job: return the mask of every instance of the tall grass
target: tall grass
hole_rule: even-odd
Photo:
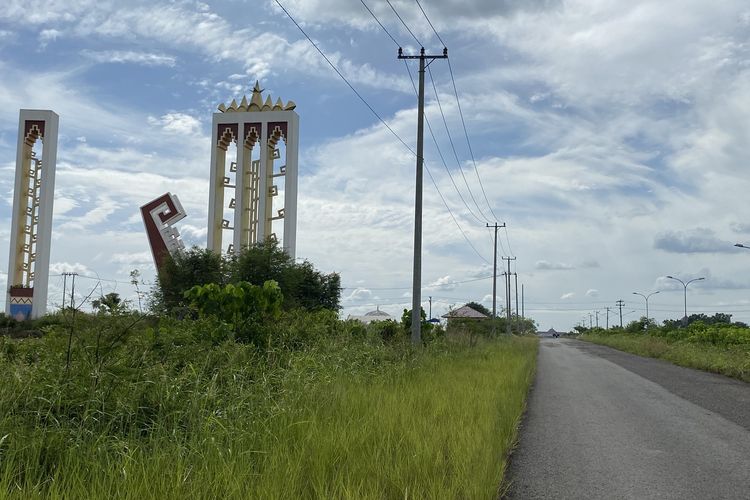
[[[360,328],[324,317],[312,315],[287,320],[283,327],[289,342],[260,349],[228,341],[205,341],[218,338],[211,324],[186,322],[139,329],[104,359],[94,357],[95,343],[106,345],[94,321],[77,332],[71,368],[65,369],[66,334],[52,330],[42,339],[0,342],[0,496],[23,498],[495,498],[501,486],[506,457],[513,440],[535,364],[536,340],[520,338],[486,341],[473,347],[444,340],[417,351],[400,342],[385,342]]]
[[[611,333],[604,334],[588,333],[580,337],[585,340],[605,345],[624,351],[647,357],[659,358],[681,366],[722,374],[731,377],[750,382],[750,344],[717,344],[709,342],[690,341],[672,337],[643,334]]]

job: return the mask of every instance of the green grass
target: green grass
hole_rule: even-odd
[[[663,359],[678,365],[721,374],[742,380],[750,383],[750,348],[747,344],[727,345],[717,345],[705,342],[691,342],[643,334],[621,333],[611,334],[601,334],[589,333],[579,337],[583,340],[605,345],[624,351],[643,356]]]
[[[72,368],[65,370],[66,331],[51,331],[45,338],[0,342],[0,497],[35,498],[496,498],[503,484],[506,457],[513,443],[535,365],[537,341],[529,338],[509,338],[481,342],[475,346],[443,340],[417,351],[400,342],[385,342],[355,326],[311,315],[289,321],[284,326],[295,344],[305,334],[305,346],[270,345],[262,349],[229,341],[209,342],[201,340],[210,324],[186,322],[141,329],[105,357],[94,346],[103,344],[100,324],[83,325],[75,337]]]

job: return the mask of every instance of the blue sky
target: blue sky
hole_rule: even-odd
[[[733,248],[735,242],[750,243],[747,203],[750,132],[750,9],[740,0],[708,4],[700,0],[633,1],[600,0],[536,1],[421,1],[447,47],[477,169],[470,158],[446,61],[437,61],[430,67],[456,153],[451,148],[429,76],[427,82],[427,114],[446,166],[428,133],[425,154],[427,165],[456,220],[479,254],[468,245],[429,179],[425,178],[423,298],[432,296],[434,316],[472,299],[491,304],[491,235],[483,225],[492,213],[509,227],[499,254],[518,256],[513,266],[526,290],[526,311],[544,328],[567,329],[623,298],[625,322],[643,314],[643,301],[631,292],[662,291],[650,300],[650,314],[657,319],[682,316],[682,287],[663,276],[708,278],[690,287],[690,312],[730,312],[739,320],[750,321],[750,252]],[[344,316],[379,308],[397,316],[410,302],[414,158],[345,85],[273,1],[192,2],[8,1],[0,13],[0,185],[6,200],[0,209],[0,262],[6,262],[18,111],[23,108],[53,109],[61,116],[51,270],[53,276],[67,269],[103,278],[102,289],[133,297],[127,274],[136,268],[151,282],[154,271],[137,207],[168,190],[179,196],[189,215],[178,225],[187,244],[205,245],[211,115],[218,104],[248,94],[256,78],[274,99],[295,100],[301,121],[298,253],[323,270],[342,273]],[[416,129],[416,101],[404,62],[396,60],[397,47],[359,2],[348,0],[289,0],[281,2],[396,133],[413,148]],[[429,53],[443,50],[414,0],[391,2]],[[398,42],[410,53],[418,46],[384,0],[364,0]],[[62,281],[55,276],[50,279],[50,306],[60,305]],[[97,282],[81,277],[81,293],[87,293]]]

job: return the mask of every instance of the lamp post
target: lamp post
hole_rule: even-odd
[[[686,300],[687,294],[687,288],[689,284],[695,281],[703,280],[706,278],[702,277],[693,279],[686,282],[672,276],[666,276],[667,278],[672,279],[678,281],[683,285],[684,289],[684,314],[685,322],[687,322],[687,304]]]
[[[660,293],[658,290],[647,295],[637,292],[631,292],[644,298],[645,299],[646,313],[646,318],[649,319],[648,304],[648,299],[653,295]]]

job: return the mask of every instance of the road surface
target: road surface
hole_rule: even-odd
[[[529,396],[528,410],[521,428],[519,445],[511,457],[509,476],[511,483],[508,499],[750,499],[750,385],[720,376],[675,366],[662,361],[635,356],[602,346],[570,339],[541,339],[536,380]]]

